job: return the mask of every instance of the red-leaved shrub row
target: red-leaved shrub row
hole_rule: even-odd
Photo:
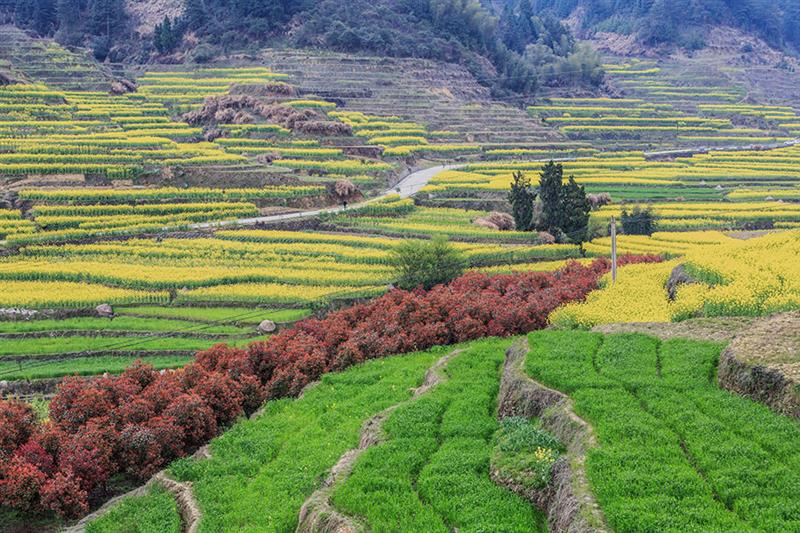
[[[395,290],[367,303],[331,313],[321,319],[307,319],[263,342],[256,342],[241,350],[220,344],[198,354],[196,360],[180,370],[159,372],[139,362],[118,376],[64,379],[51,403],[49,422],[40,423],[27,403],[0,400],[0,505],[33,512],[49,510],[70,518],[86,513],[94,497],[101,498],[110,475],[125,473],[140,479],[147,478],[176,458],[186,455],[244,414],[253,412],[268,399],[294,395],[325,372],[343,369],[364,360],[491,336],[509,336],[545,327],[548,314],[563,303],[583,299],[609,268],[608,260],[599,259],[587,267],[574,262],[556,273],[527,273],[491,276],[473,272],[428,292]],[[658,256],[623,257],[621,263],[660,261]]]

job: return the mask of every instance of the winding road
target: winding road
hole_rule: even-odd
[[[459,164],[440,165],[416,171],[405,176],[393,187],[386,190],[377,196],[350,206],[350,210],[361,207],[381,200],[391,195],[398,194],[403,198],[412,197],[425,187],[432,178],[444,170],[453,170],[463,167],[466,163]],[[225,221],[198,223],[190,225],[189,229],[201,230],[233,226],[250,226],[260,224],[307,218],[321,215],[341,213],[346,209],[342,205],[324,208],[274,215]],[[703,147],[652,152],[643,152],[645,159],[660,157],[681,156],[687,156],[718,151],[742,151],[759,149],[764,151],[800,145],[800,138],[784,142],[758,145],[754,144],[743,146],[711,147]],[[553,159],[558,162],[572,161],[578,158],[571,157],[567,158]],[[530,161],[545,163],[549,160]]]
[[[386,190],[377,196],[356,204],[352,204],[349,208],[353,209],[371,204],[392,195],[398,194],[403,198],[411,197],[417,193],[436,175],[442,171],[459,168],[464,165],[440,165],[413,172],[407,175],[393,187]],[[207,229],[230,226],[248,226],[260,224],[312,217],[327,214],[335,214],[345,210],[344,206],[332,206],[332,207],[275,215],[225,221],[200,223],[190,225],[188,229]]]

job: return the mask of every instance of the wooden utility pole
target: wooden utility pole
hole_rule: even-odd
[[[615,284],[617,277],[617,242],[616,221],[614,216],[612,216],[610,225],[611,245],[612,277],[612,284]]]

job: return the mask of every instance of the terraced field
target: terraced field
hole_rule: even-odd
[[[264,320],[287,322],[302,317],[304,308],[381,294],[392,280],[390,252],[401,240],[389,238],[334,234],[254,230],[218,231],[213,238],[142,240],[75,245],[27,245],[20,254],[0,260],[0,274],[4,287],[0,307],[22,307],[34,310],[33,320],[0,323],[0,336],[6,337],[0,358],[0,379],[39,379],[79,373],[119,372],[140,356],[161,369],[184,365],[195,352],[219,342],[243,345],[260,337],[255,327]],[[580,255],[576,246],[514,245],[466,242],[457,245],[474,267],[571,258]],[[69,308],[93,316],[92,308],[109,303],[117,316],[112,320],[100,318],[47,319],[70,313]],[[285,311],[269,311],[277,306]]]
[[[623,269],[618,284],[607,284],[604,289],[594,292],[586,302],[573,304],[557,311],[550,319],[555,324],[589,326],[611,322],[666,322],[698,316],[761,316],[800,308],[800,289],[796,258],[800,245],[800,232],[795,230],[775,233],[747,240],[737,240],[716,232],[705,232],[684,234],[658,233],[649,238],[630,236],[621,240],[623,250],[638,253],[660,253],[676,256],[673,260],[651,267],[630,266]],[[686,273],[674,284],[666,283],[679,265]],[[587,244],[600,253],[607,241]]]
[[[598,444],[587,453],[586,467],[589,480],[609,527],[616,531],[671,530],[795,530],[800,514],[797,502],[798,451],[795,444],[800,429],[795,421],[776,415],[763,406],[718,389],[712,378],[721,347],[713,343],[688,341],[680,339],[663,342],[641,335],[603,335],[583,332],[544,332],[531,334],[525,368],[532,378],[569,395],[576,413],[593,426]]]
[[[257,328],[262,321],[269,320],[281,328],[307,316],[311,312],[305,309],[225,308],[192,308],[149,306],[114,308],[116,316],[112,318],[83,317],[0,322],[0,338],[4,339],[0,358],[0,379],[5,381],[34,380],[35,384],[20,383],[19,387],[9,386],[6,391],[29,395],[51,391],[51,382],[40,381],[74,374],[93,375],[108,372],[114,374],[121,372],[137,360],[142,359],[157,369],[178,368],[192,360],[196,352],[221,342],[240,345],[266,338],[266,334]]]
[[[777,143],[797,138],[797,114],[793,107],[786,105],[770,105],[747,102],[748,84],[735,79],[731,72],[740,70],[706,65],[705,70],[686,61],[668,60],[660,62],[636,60],[615,59],[604,66],[610,83],[626,96],[619,98],[553,98],[544,104],[527,108],[532,115],[557,128],[568,138],[614,149],[645,148],[736,146]]]
[[[683,68],[684,60],[608,59],[608,94],[523,101],[494,98],[462,68],[433,62],[271,49],[242,64],[149,65],[131,85],[121,83],[122,70],[11,29],[0,46],[0,65],[17,79],[0,89],[0,394],[34,401],[0,403],[0,456],[12,458],[0,470],[0,522],[30,525],[33,515],[47,529],[65,524],[61,517],[80,518],[132,484],[155,480],[86,526],[88,531],[264,530],[473,531],[601,530],[634,531],[792,531],[800,528],[798,427],[785,404],[768,408],[719,389],[714,378],[723,344],[581,331],[613,322],[671,322],[697,318],[755,317],[800,309],[797,262],[800,220],[800,119],[792,102],[761,98],[738,68],[722,71]],[[522,232],[492,223],[508,211],[512,173],[523,172],[536,186],[543,163],[553,158],[594,197],[586,244],[568,244],[545,232]],[[393,253],[404,240],[447,236],[466,261],[467,274],[432,291],[395,291]],[[652,236],[620,235],[621,268],[611,281],[609,220],[645,203],[657,218]],[[410,199],[397,184],[404,175],[439,164],[444,168]],[[567,331],[533,332],[519,372],[520,340],[483,337],[521,335],[551,325]],[[792,356],[781,352],[778,365],[793,364]]]
[[[495,419],[498,390],[507,403],[511,373],[500,374],[504,352],[512,341],[488,340],[369,362],[339,374],[329,374],[299,399],[271,402],[253,418],[239,422],[226,435],[213,441],[205,455],[176,462],[166,474],[179,483],[191,482],[200,530],[220,530],[235,527],[311,531],[323,524],[379,529],[448,530],[452,527],[468,530],[533,531],[545,528],[545,517],[517,494],[491,482],[490,471],[498,467],[506,475],[520,475],[529,488],[514,487],[529,496],[537,491],[531,470],[552,467],[566,448],[541,428],[549,428],[569,440],[572,429],[545,413],[539,426],[519,417]],[[662,341],[642,335],[551,331],[530,334],[522,367],[532,385],[511,404],[504,404],[503,412],[537,404],[555,388],[569,396],[573,423],[580,416],[593,436],[589,449],[570,448],[571,467],[593,495],[583,497],[572,519],[581,521],[596,496],[597,529],[612,528],[616,531],[751,529],[791,530],[800,516],[793,485],[797,472],[797,424],[756,403],[719,389],[713,379],[721,344],[680,339]],[[136,513],[169,517],[170,502],[157,493],[129,498],[90,527],[105,531],[132,521]],[[567,517],[546,504],[551,521]],[[251,443],[256,439],[268,443],[253,454]]]
[[[421,60],[356,57],[331,53],[320,54],[312,51],[268,50],[262,53],[261,60],[276,71],[285,72],[302,93],[317,94],[345,102],[348,109],[371,115],[386,115],[389,109],[392,114],[426,125],[433,131],[448,131],[453,142],[479,145],[486,154],[507,156],[498,150],[526,150],[529,154],[571,152],[588,148],[585,144],[568,142],[557,132],[547,129],[521,111],[513,100],[506,104],[491,101],[487,90],[476,83],[471,75],[460,67]]]

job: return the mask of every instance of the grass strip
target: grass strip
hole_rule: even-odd
[[[362,517],[372,531],[535,531],[540,529],[541,516],[517,495],[494,484],[489,477],[489,461],[493,445],[493,437],[499,426],[495,414],[501,367],[509,340],[489,339],[472,343],[443,370],[447,379],[427,394],[396,409],[383,425],[388,440],[367,450],[358,460],[350,477],[334,492],[332,500],[337,509],[348,515]]]
[[[301,398],[276,400],[268,403],[263,413],[251,419],[241,421],[211,443],[211,458],[205,460],[181,459],[170,467],[170,475],[181,481],[190,481],[203,514],[200,531],[293,531],[297,524],[300,507],[343,453],[357,445],[362,423],[384,409],[411,397],[411,387],[419,386],[427,369],[453,347],[445,347],[419,353],[373,360],[341,372],[324,375],[318,384],[307,389]]]
[[[65,360],[44,362],[34,365],[26,363],[8,362],[0,362],[0,379],[12,381],[54,378],[72,375],[90,376],[104,373],[119,374],[136,361],[138,357],[125,357],[102,356],[98,357],[84,357]],[[147,363],[157,369],[180,368],[189,363],[193,358],[189,356],[153,356],[142,359]]]
[[[181,319],[192,321],[200,321],[227,322],[251,324],[257,324],[264,320],[271,320],[277,323],[284,322],[292,322],[306,317],[310,314],[310,310],[304,309],[275,309],[277,310],[237,307],[174,307],[152,306],[135,306],[115,309],[117,313],[123,315],[134,315]]]
[[[531,333],[526,369],[535,380],[568,393],[573,400],[575,412],[595,428],[600,446],[588,453],[587,465],[589,480],[611,528],[619,532],[648,531],[796,531],[800,522],[800,439],[800,426],[792,419],[775,414],[765,406],[719,389],[714,376],[721,344],[677,339],[664,342],[639,334],[602,335],[580,331]]]
[[[86,526],[86,533],[180,533],[181,529],[180,515],[174,497],[167,490],[155,484],[148,494],[140,496],[132,496],[124,499],[106,514]]]
[[[211,325],[183,320],[175,320],[159,318],[143,318],[128,316],[118,316],[113,319],[86,317],[62,319],[64,320],[50,319],[0,322],[0,334],[72,331],[112,331],[135,332],[191,332],[195,331],[199,334],[248,334],[250,330],[233,326],[223,325]]]

